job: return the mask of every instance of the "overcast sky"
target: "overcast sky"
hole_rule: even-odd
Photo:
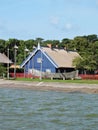
[[[57,40],[61,40],[64,38],[73,38],[76,36],[80,36],[94,34],[98,34],[98,0],[0,0],[0,39],[5,39],[14,38],[26,40],[31,39],[35,39],[39,37],[44,39],[47,40],[51,40],[55,39]]]

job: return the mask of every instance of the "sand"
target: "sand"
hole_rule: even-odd
[[[42,81],[38,82],[32,81],[34,82],[29,81],[25,81],[24,83],[24,81],[20,81],[10,80],[0,79],[0,88],[4,87],[7,88],[14,88],[23,89],[21,88],[35,90],[50,91],[48,90],[52,91],[56,91],[67,92],[77,92],[90,93],[94,93],[98,94],[98,84],[85,84],[73,83],[69,83],[53,82],[44,82]]]

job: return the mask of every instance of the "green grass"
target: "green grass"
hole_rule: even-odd
[[[55,80],[45,79],[39,80],[41,79],[37,79],[23,78],[17,78],[14,80],[21,81],[29,81],[34,82],[32,81],[37,82],[41,82],[39,81],[44,82],[55,82],[68,83],[79,83],[84,84],[82,83],[89,84],[98,84],[98,80]]]

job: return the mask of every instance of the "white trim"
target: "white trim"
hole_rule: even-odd
[[[24,61],[22,65],[21,63],[21,69],[30,59],[37,51],[37,49],[29,55]]]
[[[47,58],[57,69],[58,67],[49,57],[42,49],[40,46],[39,42],[38,45],[35,51],[31,53],[32,54],[28,56],[26,60],[25,59],[22,65],[21,63],[21,68],[29,61],[32,56],[34,56],[35,53],[40,50]]]

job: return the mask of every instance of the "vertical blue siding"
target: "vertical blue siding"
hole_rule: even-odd
[[[26,72],[28,72],[28,68],[33,69],[33,68],[40,71],[41,69],[41,63],[39,63],[37,62],[38,58],[41,58],[42,56],[42,71],[45,72],[46,72],[46,68],[47,69],[51,70],[52,73],[55,73],[56,72],[56,68],[55,67],[49,60],[48,58],[47,60],[47,58],[39,49],[35,54],[29,61],[29,62],[26,63],[25,68]]]

